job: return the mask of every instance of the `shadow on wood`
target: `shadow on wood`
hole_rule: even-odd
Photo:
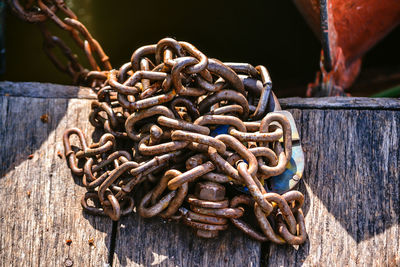
[[[350,264],[387,265],[400,249],[399,235],[400,209],[400,175],[399,134],[400,114],[396,111],[400,105],[399,101],[393,110],[350,110],[336,110],[296,109],[292,110],[299,127],[306,159],[304,181],[300,188],[301,192],[306,192],[309,196],[305,198],[306,222],[308,233],[308,241],[297,249],[284,246],[266,245],[263,250],[265,265],[316,266],[322,261],[326,264],[335,264],[339,266]]]
[[[305,144],[307,162],[305,175],[307,184],[311,190],[325,205],[327,209],[357,243],[378,235],[393,225],[398,224],[400,211],[399,180],[399,133],[400,117],[398,113],[389,111],[379,111],[359,110],[330,112],[324,111],[311,111],[303,110],[301,119],[302,139]]]
[[[251,240],[236,229],[225,230],[217,240],[202,240],[194,237],[191,229],[184,226],[155,219],[144,220],[135,214],[123,218],[118,225],[107,218],[89,215],[82,212],[79,201],[86,190],[80,186],[80,180],[73,181],[64,160],[58,157],[57,152],[62,150],[62,135],[66,128],[81,127],[88,137],[94,131],[86,119],[90,111],[90,95],[77,99],[69,99],[75,95],[67,93],[69,87],[32,83],[31,87],[48,86],[49,93],[43,91],[34,92],[35,96],[18,96],[18,89],[12,91],[10,87],[27,86],[23,83],[18,85],[12,84],[4,90],[5,82],[0,84],[0,139],[2,146],[0,152],[1,170],[5,175],[0,180],[0,266],[29,265],[62,266],[66,257],[72,258],[76,266],[102,266],[112,262],[114,266],[135,264],[184,265],[213,266],[217,265],[258,266],[262,257],[263,265],[280,266],[358,265],[395,266],[400,264],[400,165],[399,143],[400,139],[400,100],[394,99],[385,100],[356,98],[300,99],[298,107],[289,99],[282,99],[283,107],[290,106],[297,123],[306,157],[306,169],[299,190],[306,194],[304,207],[308,237],[304,245],[297,247],[264,244],[261,252],[260,243]],[[44,113],[54,114],[47,125],[40,122],[40,116]],[[66,238],[73,238],[73,243],[69,248],[65,243]],[[94,238],[94,247],[87,244],[90,238]],[[27,159],[28,154],[35,154],[32,160]],[[9,166],[16,160],[15,169]]]
[[[68,99],[77,98],[94,98],[93,93],[87,89],[74,86],[67,86],[51,84],[44,84],[32,82],[19,83],[7,82],[0,82],[0,96],[9,96],[0,99],[0,116],[7,116],[0,119],[0,139],[4,153],[0,168],[0,177],[4,176],[8,172],[18,166],[37,150],[47,140],[48,136],[57,126],[66,113],[68,108]],[[47,114],[49,121],[46,123],[42,123],[40,116]],[[23,139],[30,141],[25,143]],[[58,101],[53,100],[58,98]],[[33,128],[38,130],[37,132]]]
[[[0,152],[1,169],[3,176],[0,181],[0,266],[64,266],[67,259],[73,262],[75,266],[102,266],[108,263],[109,249],[112,237],[112,221],[106,218],[83,215],[79,200],[86,190],[82,187],[75,185],[71,178],[71,173],[64,160],[58,156],[58,152],[63,153],[62,136],[66,128],[73,126],[80,127],[86,132],[91,132],[92,128],[82,117],[87,115],[90,110],[90,101],[85,101],[63,97],[49,98],[54,93],[50,87],[64,89],[64,86],[43,85],[49,89],[48,93],[41,96],[12,96],[18,94],[18,88],[13,91],[10,87],[26,87],[28,83],[20,84],[12,84],[4,89],[7,83],[1,82],[0,87],[0,139],[2,146]],[[45,124],[40,120],[40,116],[46,113],[50,115],[49,121]],[[37,93],[34,89],[43,86],[37,83],[30,83],[30,92]],[[67,239],[73,240],[70,245],[65,244]],[[61,95],[69,90],[61,90]],[[32,159],[27,158],[32,153]]]
[[[114,262],[115,266],[130,266],[134,265],[147,266],[224,266],[259,266],[260,255],[261,251],[259,242],[253,241],[238,230],[231,227],[227,230],[220,233],[218,239],[205,239],[196,237],[193,230],[181,223],[165,222],[158,218],[146,219],[141,218],[138,214],[134,214],[121,219],[118,229],[115,250]]]

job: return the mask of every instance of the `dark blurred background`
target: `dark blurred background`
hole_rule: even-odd
[[[97,0],[71,0],[66,2],[100,43],[110,58],[114,69],[129,60],[133,51],[143,45],[155,43],[163,37],[172,37],[190,42],[210,57],[214,57],[223,61],[238,62],[246,62],[256,65],[261,64],[266,66],[270,72],[274,85],[273,89],[279,97],[296,96],[304,96],[307,84],[315,80],[315,73],[319,68],[320,44],[291,1],[222,1],[218,0],[188,1],[179,0],[171,1],[137,1],[121,0],[117,1]],[[64,84],[71,84],[71,78],[55,69],[42,50],[42,37],[36,26],[19,20],[7,9],[3,26],[5,30],[6,64],[5,73],[0,77],[4,80],[49,82]],[[357,96],[368,96],[400,83],[400,27],[397,28],[365,55],[363,62],[362,72],[357,81],[350,89],[351,94]],[[69,35],[52,25],[51,31],[76,48]],[[86,59],[82,53],[78,53],[82,61]]]

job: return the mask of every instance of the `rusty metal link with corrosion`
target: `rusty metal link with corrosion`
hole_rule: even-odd
[[[113,69],[103,49],[62,0],[49,0],[27,1],[24,6],[17,0],[9,0],[10,5],[20,18],[39,25],[44,35],[46,52],[59,69],[70,74],[76,82],[82,82],[92,87],[97,94],[97,100],[93,101],[89,122],[104,133],[99,140],[90,144],[82,131],[76,128],[67,129],[63,139],[67,162],[73,174],[82,177],[82,182],[88,191],[81,199],[82,208],[91,214],[108,216],[114,221],[133,212],[135,205],[138,214],[145,218],[157,216],[169,220],[178,220],[195,229],[197,235],[204,238],[214,238],[231,223],[254,239],[264,242],[271,241],[280,244],[303,244],[306,239],[304,216],[301,209],[305,197],[293,189],[301,178],[304,168],[304,157],[294,119],[289,112],[281,110],[278,100],[272,91],[272,84],[267,68],[243,63],[224,63],[216,59],[209,58],[192,44],[167,37],[154,44],[141,47],[134,51],[130,60],[118,69]],[[90,66],[90,71],[82,66],[71,50],[58,37],[51,35],[44,24],[46,20],[50,20],[69,33],[86,55]],[[58,46],[68,60],[65,65],[55,57],[51,50]],[[63,14],[64,20],[55,14]]]

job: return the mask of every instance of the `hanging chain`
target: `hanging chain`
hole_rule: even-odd
[[[18,17],[24,21],[37,24],[44,38],[44,45],[43,47],[45,52],[57,69],[69,75],[73,80],[74,84],[93,86],[97,85],[96,81],[92,79],[89,81],[87,77],[89,70],[83,67],[79,61],[77,56],[69,46],[58,37],[52,34],[48,29],[46,22],[51,21],[60,28],[69,33],[79,49],[83,50],[86,56],[90,66],[90,70],[101,72],[102,71],[108,71],[112,69],[109,59],[96,39],[95,40],[87,29],[78,19],[75,13],[69,9],[63,0],[28,0],[23,4],[18,0],[9,0],[9,4],[11,8]],[[64,58],[57,58],[53,50],[59,48]]]
[[[216,237],[219,231],[225,230],[230,222],[251,237],[262,242],[271,241],[280,244],[303,244],[306,238],[304,217],[301,208],[305,198],[299,191],[291,190],[301,177],[304,161],[294,120],[290,113],[281,111],[279,103],[271,89],[272,83],[266,68],[243,63],[223,63],[216,59],[209,58],[190,43],[167,38],[161,40],[156,44],[141,47],[132,54],[131,60],[117,70],[112,68],[108,58],[99,44],[62,0],[29,0],[22,6],[18,0],[10,0],[11,7],[21,19],[38,24],[44,37],[46,53],[58,69],[69,74],[76,83],[84,83],[94,88],[98,99],[92,102],[92,110],[89,116],[90,124],[104,132],[98,142],[89,144],[86,137],[80,129],[72,128],[66,131],[63,138],[66,159],[73,174],[82,177],[82,183],[88,189],[81,202],[83,209],[91,214],[108,216],[113,220],[119,220],[122,216],[132,213],[135,207],[140,216],[147,218],[158,216],[170,220],[178,220],[194,228],[198,236],[208,238]],[[70,48],[60,39],[50,33],[44,23],[49,19],[68,32],[87,56],[91,71],[84,68]],[[63,64],[52,51],[57,46],[68,61]],[[298,166],[298,171],[291,170],[292,166]],[[57,14],[62,14],[66,17],[62,20]]]

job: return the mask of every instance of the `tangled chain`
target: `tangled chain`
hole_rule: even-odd
[[[300,208],[303,202],[303,195],[296,190],[282,195],[266,191],[263,185],[270,177],[283,173],[292,155],[292,133],[289,119],[281,112],[268,112],[268,102],[275,110],[279,108],[270,89],[271,84],[267,70],[262,66],[254,67],[248,64],[224,63],[208,58],[191,44],[166,37],[156,44],[142,47],[134,52],[130,62],[123,65],[120,69],[107,72],[96,72],[99,80],[103,76],[103,85],[98,91],[98,101],[93,101],[89,121],[106,132],[97,143],[88,146],[85,138],[80,130],[74,128],[67,131],[64,136],[65,152],[74,175],[83,175],[83,183],[89,191],[82,200],[83,209],[96,214],[105,214],[116,220],[133,210],[133,195],[139,191],[144,194],[137,206],[138,213],[146,218],[158,215],[163,218],[180,220],[197,229],[197,234],[204,237],[214,237],[218,231],[227,229],[227,218],[235,225],[258,240],[297,244],[305,242],[304,219]],[[255,215],[264,234],[259,233],[241,219],[244,214],[243,204],[253,207]],[[230,199],[225,194],[226,188],[247,188],[251,197],[241,194]],[[73,134],[78,135],[81,145],[79,151],[73,152],[68,138]],[[101,209],[87,204],[88,198],[101,203]],[[77,158],[86,160],[82,170],[77,165]]]
[[[156,44],[141,47],[134,52],[130,61],[117,70],[113,69],[101,47],[62,0],[38,0],[39,11],[32,11],[35,1],[27,1],[24,9],[17,0],[10,0],[11,6],[22,19],[38,23],[45,37],[45,50],[57,67],[71,75],[75,82],[89,84],[97,94],[97,101],[93,101],[89,120],[92,125],[105,132],[97,142],[89,145],[82,131],[76,128],[68,129],[63,138],[66,158],[73,174],[82,177],[82,181],[87,190],[81,201],[84,210],[94,215],[108,215],[113,221],[133,211],[136,203],[137,212],[144,218],[159,216],[165,219],[179,220],[195,229],[198,236],[209,238],[217,236],[219,231],[227,229],[229,221],[252,238],[263,242],[268,240],[280,244],[302,244],[306,238],[304,218],[301,208],[305,197],[298,191],[289,191],[295,184],[290,184],[282,195],[272,191],[271,179],[285,172],[292,157],[293,118],[288,112],[280,111],[279,103],[271,90],[272,84],[266,67],[240,63],[225,63],[207,57],[190,43],[167,38],[161,40]],[[42,23],[49,18],[70,33],[79,46],[83,48],[89,61],[92,71],[83,68],[69,49],[59,38],[52,36]],[[56,46],[60,47],[68,60],[68,64],[61,64],[50,51]],[[78,136],[80,145],[73,147],[70,141],[72,135]],[[58,9],[68,16],[63,21],[55,15]],[[97,54],[102,64],[98,65],[93,53]]]

